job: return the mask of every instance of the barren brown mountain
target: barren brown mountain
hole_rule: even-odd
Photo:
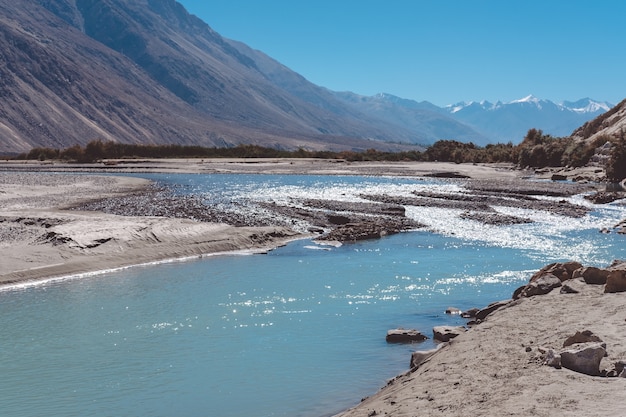
[[[247,143],[291,149],[391,149],[400,147],[378,141],[414,142],[410,132],[364,115],[337,99],[328,91],[311,83],[260,52],[224,38],[174,0],[0,0],[0,152],[20,152],[39,146],[61,148],[98,139],[147,144],[168,143],[225,146]]]

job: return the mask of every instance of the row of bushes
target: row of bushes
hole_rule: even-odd
[[[226,147],[220,148],[210,147],[175,145],[140,145],[126,144],[96,140],[88,143],[83,149],[79,144],[65,149],[35,148],[14,158],[20,160],[61,160],[70,162],[91,163],[105,159],[156,158],[305,158],[328,159],[342,159],[350,161],[380,161],[384,160],[395,161],[405,160],[420,161],[425,160],[425,155],[420,151],[386,152],[370,149],[363,152],[349,151],[310,151],[302,149],[291,151],[245,144],[232,147]]]
[[[612,154],[607,169],[609,179],[620,180],[626,177],[626,142],[623,131],[619,139],[602,137],[589,144],[543,134],[542,130],[530,129],[521,144],[490,144],[484,147],[452,140],[440,140],[423,151],[385,152],[372,149],[363,152],[347,151],[336,152],[328,151],[310,151],[302,149],[291,151],[263,147],[255,145],[242,145],[224,148],[212,148],[197,146],[169,145],[135,145],[97,140],[89,142],[85,147],[77,145],[64,149],[35,148],[27,153],[19,155],[15,159],[38,160],[61,160],[87,163],[107,159],[136,158],[309,158],[342,159],[350,161],[439,161],[461,163],[513,163],[525,168],[534,168],[567,166],[578,167],[586,165],[594,154],[596,148],[609,141],[613,142]]]

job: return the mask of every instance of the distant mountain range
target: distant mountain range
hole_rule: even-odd
[[[454,104],[444,108],[457,120],[463,122],[472,127],[489,138],[491,142],[520,142],[530,127],[540,129],[553,136],[569,136],[579,126],[612,108],[613,104],[601,102],[586,98],[573,102],[556,103],[530,95],[524,98],[505,103],[501,102],[491,103],[486,101]]]
[[[313,84],[270,57],[239,42],[224,38],[174,0],[22,0],[0,2],[0,152],[22,152],[38,146],[62,148],[99,139],[128,143],[233,146],[244,143],[288,149],[364,150],[370,148],[389,150],[414,149],[416,144],[427,145],[439,139],[453,139],[483,144],[499,141],[520,142],[527,130],[534,127],[554,135],[567,135],[611,106],[590,100],[558,104],[532,98],[509,103],[467,103],[441,108],[427,102],[417,102],[383,94],[370,97],[334,92]]]
[[[416,132],[415,143],[430,144],[439,139],[451,139],[483,145],[500,142],[504,143],[508,142],[519,143],[530,128],[540,129],[554,136],[569,136],[576,129],[586,122],[611,109],[613,105],[606,102],[601,102],[586,98],[573,102],[565,102],[558,104],[548,100],[539,99],[531,95],[521,99],[508,102],[491,103],[487,101],[475,102],[463,102],[443,107],[439,107],[427,101],[419,102],[401,98],[388,94],[379,94],[371,97],[361,96],[351,93],[334,93],[337,97],[354,106],[363,112],[373,117],[377,117]]]

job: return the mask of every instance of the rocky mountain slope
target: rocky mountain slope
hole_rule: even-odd
[[[172,143],[224,146],[247,143],[286,148],[329,149],[358,149],[392,147],[376,140],[392,141],[399,136],[405,143],[411,133],[385,123],[371,120],[262,54],[223,38],[173,0],[24,0],[19,2],[1,2],[0,11],[0,152],[23,151],[35,146],[62,147],[85,143],[96,138],[131,143]],[[294,89],[309,90],[309,102],[273,82],[272,73],[282,80],[294,80]]]
[[[388,94],[381,93],[374,96],[363,96],[349,92],[336,92],[335,96],[365,113],[371,117],[381,118],[391,123],[402,126],[416,133],[415,143],[430,144],[442,139],[452,139],[464,142],[472,142],[481,145],[491,142],[490,138],[464,123],[457,120],[437,106],[426,101],[419,102],[398,97]]]
[[[572,133],[572,137],[576,139],[583,140],[591,142],[604,136],[614,138],[623,137],[626,132],[626,99],[605,113],[586,123]]]

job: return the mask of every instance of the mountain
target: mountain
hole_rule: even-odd
[[[521,142],[529,129],[536,128],[554,136],[569,136],[573,130],[611,108],[612,104],[592,100],[587,98],[572,102],[555,103],[549,100],[541,100],[531,95],[521,99],[505,103],[501,102],[491,103],[487,101],[475,102],[463,102],[443,107],[439,107],[427,101],[418,102],[383,93],[372,96],[363,96],[348,92],[334,92],[335,97],[372,118],[381,119],[415,133],[409,142],[429,145],[440,139],[452,139],[484,146],[490,143]]]
[[[544,133],[554,136],[569,136],[574,129],[608,110],[613,106],[609,103],[595,101],[587,98],[572,102],[555,103],[549,100],[539,99],[530,95],[524,98],[505,103],[501,102],[491,103],[487,101],[477,102],[464,102],[446,106],[446,111],[457,120],[467,124],[486,136],[493,142],[520,142],[530,128],[542,129]]]
[[[259,52],[224,38],[174,0],[21,0],[0,3],[0,152],[19,152],[38,146],[58,148],[87,143],[95,138],[131,143],[172,143],[211,146],[233,146],[241,142],[290,149],[401,149],[382,141],[408,142],[413,133],[380,120],[372,119],[339,101],[331,94]]]
[[[445,139],[452,139],[464,142],[473,142],[479,145],[489,144],[489,139],[468,125],[456,120],[441,109],[433,104],[426,101],[418,102],[383,93],[373,96],[363,96],[348,92],[334,92],[335,96],[372,118],[379,118],[393,124],[415,132],[410,142],[424,144],[431,144],[438,140]]]
[[[0,153],[21,152],[37,147],[63,148],[97,139],[139,144],[179,144],[223,147],[246,143],[283,149],[342,150],[403,150],[445,139],[471,141],[480,145],[503,140],[521,141],[527,130],[534,127],[558,136],[564,128],[569,132],[601,111],[602,103],[583,101],[560,105],[540,100],[503,104],[460,104],[452,108],[440,108],[428,102],[418,102],[384,94],[369,97],[330,91],[314,84],[270,57],[239,42],[224,38],[174,0],[21,0],[0,2]]]
[[[592,142],[603,137],[620,138],[626,134],[626,98],[611,109],[592,120],[586,123],[572,133],[573,139],[584,140],[587,142]]]

